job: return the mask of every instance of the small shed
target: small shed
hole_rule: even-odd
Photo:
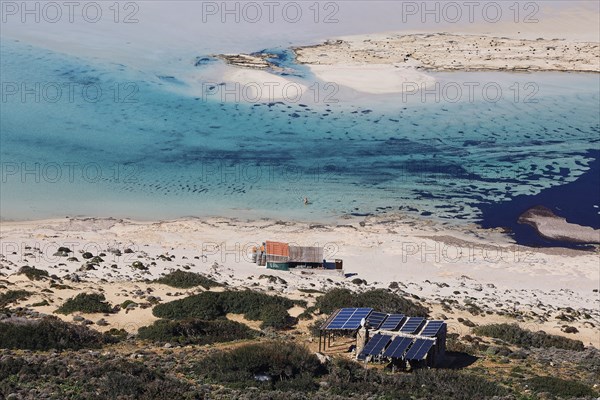
[[[263,259],[268,269],[286,270],[296,267],[303,266],[311,268],[324,268],[324,252],[322,247],[314,246],[294,246],[284,242],[266,241],[261,248],[261,254],[254,258],[258,261]]]

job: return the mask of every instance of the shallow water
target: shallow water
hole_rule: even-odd
[[[541,73],[537,74],[487,73],[441,73],[434,76],[448,89],[478,84],[471,99],[465,92],[455,101],[450,91],[436,95],[346,96],[337,103],[319,100],[311,103],[223,103],[186,94],[188,82],[176,75],[162,76],[114,63],[83,60],[6,39],[2,41],[3,100],[0,118],[2,171],[1,212],[2,219],[43,218],[69,215],[108,216],[150,219],[200,215],[289,218],[311,220],[334,218],[344,214],[367,215],[372,213],[400,211],[456,223],[480,221],[483,207],[524,195],[535,195],[548,188],[575,181],[588,167],[599,145],[598,74]],[[599,196],[589,201],[590,225],[597,224]],[[485,95],[481,88],[491,83],[502,91],[502,98],[495,102],[493,90]],[[8,95],[6,83],[18,83],[18,94]],[[189,70],[202,76],[204,66],[194,67],[190,60]],[[83,87],[102,90],[102,94],[81,92]],[[49,82],[64,87],[58,97]],[[22,82],[34,93],[22,96]],[[36,89],[35,84],[46,85],[46,89]],[[303,205],[304,196],[312,203]]]

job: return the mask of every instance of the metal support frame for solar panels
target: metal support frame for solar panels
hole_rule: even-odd
[[[327,319],[321,326],[319,333],[319,352],[326,350],[328,346],[331,347],[331,339],[335,331],[344,332],[352,332],[357,331],[360,326],[360,323],[357,327],[355,319],[358,317],[354,315],[357,314],[363,319],[367,318],[373,310],[372,308],[360,307],[356,308],[352,306],[347,308],[342,308],[337,310],[331,315]],[[350,314],[347,321],[339,328],[330,328],[331,324],[336,321],[336,318],[340,315],[343,310],[354,310],[354,313]],[[346,328],[350,320],[354,320],[354,324],[350,325],[351,327]],[[325,332],[325,338],[323,338],[323,332]]]

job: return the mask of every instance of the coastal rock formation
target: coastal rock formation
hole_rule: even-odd
[[[436,81],[429,71],[493,71],[530,72],[543,71],[600,72],[598,57],[600,46],[599,42],[581,42],[559,39],[529,39],[445,33],[419,34],[387,34],[350,36],[316,45],[291,48],[296,63],[305,65],[316,78],[360,93],[383,94],[400,93],[420,88],[432,87]],[[244,81],[261,82],[265,77],[259,77],[256,73],[294,74],[294,71],[282,68],[276,60],[280,56],[263,51],[249,54],[223,54],[214,56],[246,73],[241,77],[229,76],[231,81]]]
[[[527,210],[519,217],[518,222],[522,224],[526,224],[534,227],[541,236],[551,240],[557,240],[576,243],[595,244],[600,244],[600,230],[567,222],[565,218],[556,215],[549,209],[543,206],[536,206]]]
[[[299,63],[312,65],[395,64],[402,64],[410,61],[415,62],[425,69],[435,71],[555,71],[600,72],[598,57],[600,46],[598,42],[579,42],[556,39],[539,39],[535,40],[479,35],[462,35],[443,33],[434,34],[414,34],[410,35],[398,34],[359,36],[348,37],[341,40],[332,40],[319,45],[299,47],[294,48]]]
[[[258,53],[246,54],[222,54],[213,56],[224,61],[228,64],[231,65],[242,68],[250,69],[265,70],[273,72],[282,72],[285,70],[269,60],[272,59],[277,58],[277,55],[264,52],[256,52]]]

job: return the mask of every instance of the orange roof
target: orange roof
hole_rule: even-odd
[[[278,242],[266,241],[266,254],[269,255],[273,255],[280,256],[289,257],[289,245],[286,243]]]

